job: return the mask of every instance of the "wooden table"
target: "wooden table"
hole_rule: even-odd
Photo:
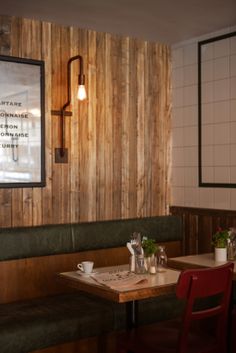
[[[226,263],[227,262],[216,262],[214,259],[214,254],[212,253],[203,253],[205,254],[190,255],[186,256],[182,256],[168,259],[168,266],[172,268],[175,268],[180,270],[192,268],[199,268],[214,267],[222,265]],[[234,269],[233,280],[236,281],[236,261],[234,261]]]
[[[95,295],[99,297],[119,303],[127,303],[126,307],[127,309],[127,324],[130,328],[137,324],[137,302],[142,299],[154,297],[175,292],[175,287],[179,277],[180,271],[171,269],[166,269],[166,271],[152,275],[148,274],[140,275],[140,279],[146,279],[145,283],[137,284],[130,287],[113,289],[107,286],[102,285],[95,280],[96,276],[82,276],[76,271],[60,273],[59,276],[59,280],[69,286],[88,293]],[[117,266],[94,269],[99,273],[111,271],[128,270],[128,264],[123,266]]]

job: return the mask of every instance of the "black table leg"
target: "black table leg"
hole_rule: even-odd
[[[131,329],[137,327],[138,325],[138,301],[133,300],[135,301],[126,302],[126,319],[127,329]]]

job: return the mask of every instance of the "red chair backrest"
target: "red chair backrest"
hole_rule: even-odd
[[[179,352],[183,353],[187,351],[187,338],[190,326],[192,321],[215,316],[216,328],[216,349],[210,352],[219,352],[223,353],[226,352],[227,330],[229,307],[231,294],[233,270],[234,264],[232,263],[226,263],[228,264],[212,268],[186,270],[181,273],[176,288],[176,296],[181,299],[186,299],[186,304],[183,319],[182,328],[180,333],[179,348]],[[221,294],[215,306],[196,311],[194,305],[197,299],[210,297]]]

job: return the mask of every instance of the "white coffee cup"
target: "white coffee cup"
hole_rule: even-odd
[[[94,262],[90,261],[84,261],[82,262],[77,265],[78,269],[86,274],[88,274],[92,273],[93,269]]]

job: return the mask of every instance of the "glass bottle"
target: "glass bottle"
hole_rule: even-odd
[[[164,271],[167,267],[167,257],[165,249],[165,246],[159,246],[158,253],[157,264],[157,268],[159,272]]]
[[[157,270],[157,259],[155,254],[152,254],[150,257],[148,270],[150,274],[156,274]]]

